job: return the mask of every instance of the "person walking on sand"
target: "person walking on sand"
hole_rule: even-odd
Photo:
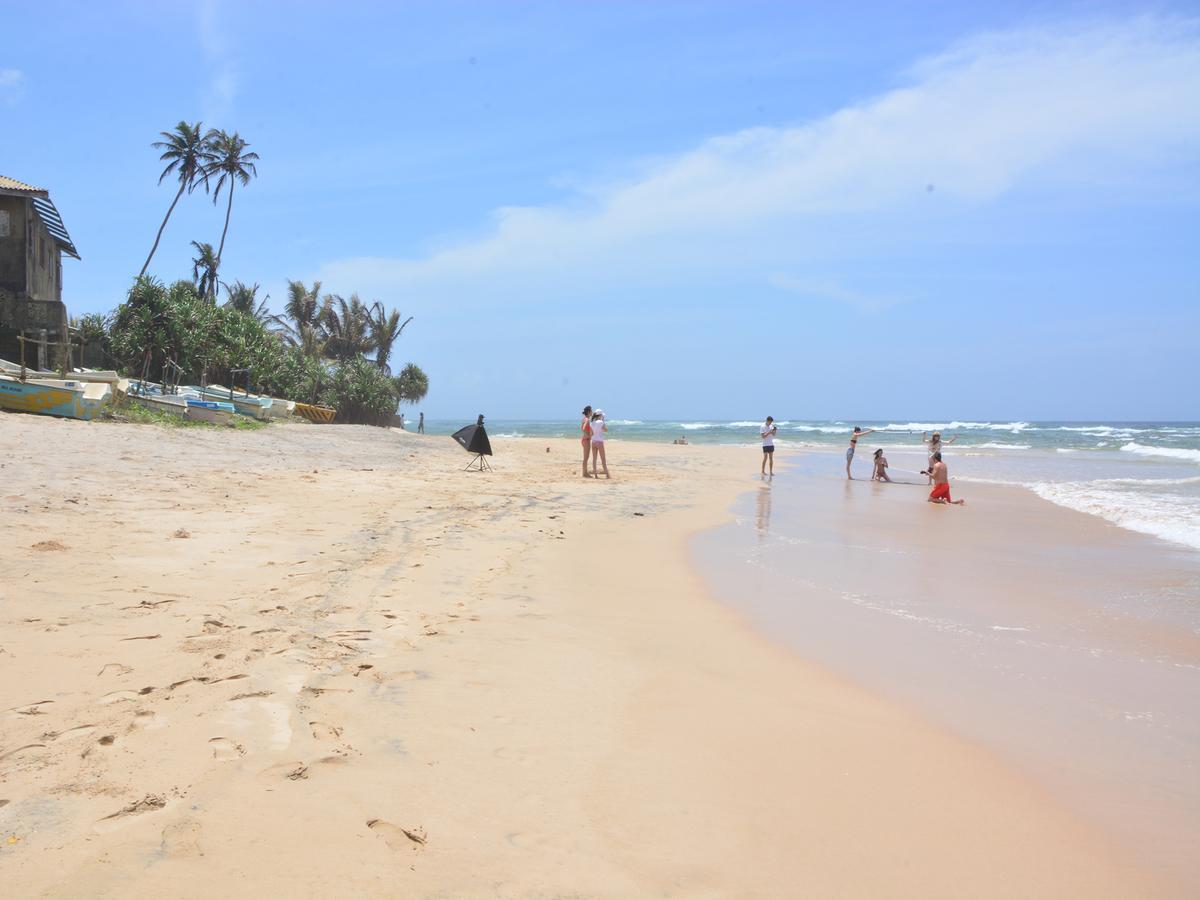
[[[778,429],[772,416],[768,416],[760,429],[760,434],[762,441],[763,456],[762,461],[761,474],[766,475],[769,464],[771,477],[773,475],[773,465],[774,439],[777,434]]]
[[[933,488],[928,498],[928,502],[951,505],[964,505],[965,501],[960,499],[956,501],[951,499],[950,490],[948,482],[948,470],[946,464],[943,462],[940,451],[933,454],[932,463],[929,474],[933,484]]]
[[[875,428],[864,431],[858,426],[854,426],[853,432],[850,438],[850,443],[845,455],[846,467],[846,474],[848,479],[852,480],[851,469],[851,463],[855,453],[857,440],[861,437],[875,432]]]
[[[592,413],[592,409],[591,405],[586,405],[582,411],[581,434],[581,441],[583,449],[583,458],[582,471],[583,477],[590,477],[588,466],[591,450],[592,424],[591,426]]]
[[[871,480],[880,481],[891,482],[890,478],[887,474],[888,462],[885,456],[883,455],[884,451],[880,448],[875,451],[873,457],[873,464],[874,466]]]
[[[607,467],[605,447],[606,423],[602,409],[596,409],[592,415],[591,428],[592,478],[598,478],[596,465],[598,457],[603,467],[603,473],[606,479],[610,477]]]
[[[417,431],[420,435],[425,433],[424,417],[424,413],[420,411]]]
[[[940,454],[943,444],[948,445],[954,443],[957,439],[957,435],[943,442],[941,432],[936,430],[930,438],[927,432],[923,432],[922,442],[929,445],[927,469],[931,471],[934,464],[933,456]],[[930,483],[932,483],[932,476],[930,473]]]

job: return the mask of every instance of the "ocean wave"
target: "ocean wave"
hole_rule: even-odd
[[[1026,422],[1018,422],[1000,423],[953,421],[946,423],[923,423],[919,422],[897,423],[892,423],[874,428],[878,431],[896,431],[941,432],[964,430],[993,430],[1017,433],[1031,426]]]
[[[852,429],[845,427],[817,426],[805,425],[795,425],[790,427],[791,431],[816,432],[830,434],[844,434],[848,436]]]
[[[638,425],[643,424],[642,420],[616,419],[606,419],[607,424],[624,425]]]
[[[1100,517],[1122,528],[1156,537],[1200,550],[1200,502],[1193,498],[1159,492],[1149,493],[1099,487],[1096,482],[1070,482],[1054,483],[1040,482],[1028,486],[1040,497],[1061,506]]]
[[[1129,442],[1121,447],[1121,451],[1143,455],[1185,460],[1191,462],[1200,463],[1200,449],[1155,447],[1139,444],[1135,442]]]
[[[1011,444],[996,442],[989,442],[977,445],[972,445],[970,449],[984,449],[1027,450],[1031,449],[1031,445],[1027,444]]]

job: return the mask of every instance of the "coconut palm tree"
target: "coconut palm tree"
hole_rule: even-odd
[[[217,270],[219,259],[213,250],[211,244],[192,241],[191,243],[198,253],[197,257],[193,258],[193,280],[196,286],[197,295],[203,299],[215,303],[217,288]]]
[[[374,349],[371,333],[369,308],[353,293],[349,300],[336,295],[326,297],[320,316],[320,324],[326,339],[326,353],[333,358],[343,361],[363,355]]]
[[[216,255],[217,268],[219,269],[230,220],[235,185],[239,182],[245,186],[257,174],[255,162],[259,159],[257,153],[247,151],[248,144],[236,131],[231,135],[223,131],[219,131],[214,134],[205,152],[204,161],[207,176],[217,178],[213,196],[214,205],[218,202],[222,189],[228,184],[228,201],[223,231]]]
[[[198,185],[208,191],[208,172],[205,166],[209,145],[213,138],[214,131],[202,132],[202,122],[190,124],[185,121],[180,121],[173,132],[160,132],[163,140],[152,143],[153,148],[163,150],[159,160],[167,163],[158,180],[159,185],[173,172],[178,178],[179,188],[158,231],[150,253],[138,276],[144,275],[156,251],[166,225],[184,191],[191,193]]]
[[[368,325],[372,342],[375,348],[374,360],[377,367],[390,375],[389,358],[395,342],[400,336],[404,329],[412,320],[411,316],[401,323],[401,314],[394,310],[388,312],[380,302],[376,301],[369,309]]]
[[[319,357],[324,355],[324,344],[320,323],[322,308],[320,296],[321,282],[314,282],[310,290],[301,281],[288,281],[288,295],[283,314],[272,317],[276,332],[290,345],[301,348],[306,356]]]
[[[259,284],[248,286],[239,280],[230,285],[225,285],[227,299],[224,306],[235,309],[248,314],[263,325],[267,325],[274,318],[270,315],[268,304],[269,296],[260,301],[256,298]]]

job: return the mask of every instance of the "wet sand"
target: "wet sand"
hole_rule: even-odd
[[[722,522],[758,467],[741,449],[610,444],[611,483],[579,478],[576,442],[497,440],[494,474],[462,473],[466,456],[449,440],[355,427],[277,426],[256,432],[178,431],[0,415],[0,880],[9,896],[785,896],[1167,896],[1174,890],[1032,777],[898,704],[807,663],[759,636],[734,612],[714,601],[688,555],[688,537]]]
[[[1200,554],[1049,503],[1021,488],[958,481],[953,494],[968,501],[964,508],[925,504],[926,487],[845,480],[839,454],[814,451],[790,455],[786,474],[759,487],[736,506],[737,521],[696,539],[697,557],[724,597],[782,645],[1001,754],[1139,854],[1147,864],[1200,891],[1193,858],[1200,835],[1200,781],[1194,767],[1200,748]]]

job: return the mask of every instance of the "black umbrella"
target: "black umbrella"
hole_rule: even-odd
[[[490,470],[490,466],[484,457],[493,455],[489,440],[484,425],[484,415],[480,413],[475,424],[464,427],[453,434],[452,438],[460,444],[466,451],[475,455],[473,460],[468,464],[467,469],[477,468],[479,471]]]

